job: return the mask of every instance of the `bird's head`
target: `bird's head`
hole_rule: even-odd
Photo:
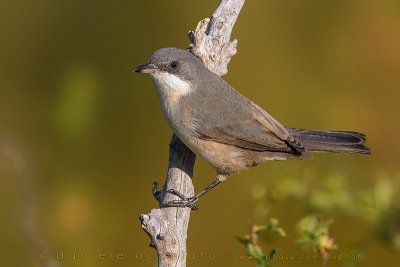
[[[175,48],[163,48],[156,51],[148,60],[146,64],[139,66],[134,69],[134,72],[150,74],[157,89],[163,91],[162,93],[170,93],[183,95],[188,93],[194,88],[190,85],[201,75],[201,68],[205,68],[200,59],[199,59],[191,53],[187,51]]]

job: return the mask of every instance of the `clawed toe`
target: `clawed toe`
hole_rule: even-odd
[[[184,200],[175,200],[164,202],[163,205],[165,207],[189,207],[193,210],[197,210],[198,208],[199,207],[195,204],[195,200],[191,198],[187,198]]]
[[[196,196],[188,198],[178,191],[174,189],[170,189],[165,192],[179,197],[180,199],[181,200],[176,200],[161,202],[160,194],[161,192],[157,190],[157,182],[153,183],[153,193],[156,199],[160,202],[162,207],[189,207],[193,210],[198,210],[198,206],[194,203],[197,201],[206,193],[209,191],[221,182],[221,181],[217,176],[217,179],[198,194]]]
[[[187,201],[190,199],[188,198],[183,195],[183,194],[178,191],[174,189],[171,189],[167,191],[169,193],[177,196],[182,199],[182,200]]]
[[[163,203],[163,206],[166,207],[189,207],[193,210],[199,209],[198,208],[198,206],[194,203],[199,199],[195,197],[188,198],[178,191],[174,189],[171,189],[166,192],[177,196],[182,200],[174,200],[166,202]]]

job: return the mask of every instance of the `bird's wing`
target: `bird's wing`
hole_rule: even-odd
[[[297,154],[305,151],[304,147],[293,138],[283,126],[265,111],[247,98],[232,89],[231,93],[235,96],[228,99],[220,98],[214,99],[214,105],[219,105],[218,109],[213,109],[213,113],[209,112],[202,120],[204,122],[199,125],[196,130],[201,138],[205,140],[210,140],[256,151],[279,151]]]

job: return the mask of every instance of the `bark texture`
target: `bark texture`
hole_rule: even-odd
[[[148,214],[141,214],[140,219],[143,230],[148,234],[151,240],[150,246],[154,247],[157,250],[159,266],[186,266],[186,258],[187,252],[186,248],[187,230],[190,217],[191,208],[163,207],[163,202],[179,198],[176,196],[165,192],[171,189],[175,189],[188,197],[194,196],[194,188],[192,183],[193,171],[195,160],[195,154],[188,149],[174,134],[170,144],[168,173],[166,181],[161,191],[157,191],[157,183],[153,183],[153,194],[160,204],[160,209],[154,209]],[[206,18],[200,21],[197,26],[195,31],[189,31],[190,44],[189,50],[203,61],[204,65],[212,71],[221,76],[225,75],[228,71],[227,66],[231,58],[236,52],[237,40],[230,42],[231,33],[234,25],[245,0],[222,0],[210,19]]]

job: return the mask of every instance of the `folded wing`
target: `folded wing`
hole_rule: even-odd
[[[304,147],[292,137],[284,126],[283,126],[265,111],[248,99],[240,94],[228,85],[227,85],[230,92],[224,95],[224,90],[213,96],[213,105],[218,105],[218,107],[212,109],[212,111],[204,109],[200,113],[202,123],[196,126],[196,131],[201,139],[214,141],[256,151],[275,151],[299,154],[306,151]]]

